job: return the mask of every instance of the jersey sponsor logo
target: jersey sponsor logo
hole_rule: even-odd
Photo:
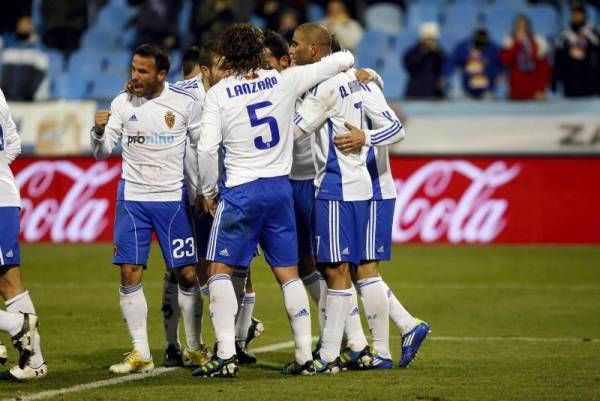
[[[136,144],[159,145],[165,145],[172,144],[175,140],[175,136],[171,135],[158,134],[156,135],[134,135],[136,136],[131,135],[127,137],[127,145]]]
[[[171,128],[174,126],[175,122],[175,115],[170,111],[168,111],[165,115],[164,117],[166,125],[170,128]]]
[[[229,98],[237,97],[237,96],[249,94],[256,93],[260,91],[268,89],[272,89],[278,82],[276,77],[267,77],[263,80],[257,81],[249,83],[238,84],[231,87],[227,87],[226,90]]]
[[[135,114],[134,114],[127,120],[130,122],[137,122],[138,120]]]

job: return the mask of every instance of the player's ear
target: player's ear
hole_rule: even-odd
[[[285,68],[289,67],[291,63],[290,57],[287,55],[285,55],[281,57],[280,60],[279,59],[281,65]]]
[[[165,82],[167,76],[167,72],[166,70],[162,70],[158,72],[157,77],[159,82]]]

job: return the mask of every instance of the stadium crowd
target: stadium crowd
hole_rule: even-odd
[[[289,41],[295,28],[300,24],[309,21],[322,23],[340,39],[341,46],[354,52],[361,66],[375,68],[383,74],[389,84],[384,91],[388,98],[442,99],[455,97],[456,93],[472,99],[505,98],[516,100],[543,100],[549,96],[580,97],[599,96],[600,89],[600,35],[595,26],[595,15],[599,13],[597,1],[510,1],[484,0],[473,3],[462,0],[408,1],[381,2],[372,0],[348,1],[259,0],[255,1],[225,0],[81,0],[67,1],[29,0],[7,4],[0,20],[2,83],[7,98],[11,100],[28,100],[54,98],[107,100],[120,88],[116,85],[127,74],[129,50],[142,43],[157,43],[170,50],[175,64],[179,64],[184,50],[192,45],[201,45],[216,37],[233,22],[248,22],[279,33]]]

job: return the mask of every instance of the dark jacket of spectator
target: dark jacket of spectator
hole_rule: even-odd
[[[407,51],[404,56],[404,65],[408,73],[409,77],[405,94],[406,97],[417,98],[439,98],[443,97],[442,82],[442,71],[446,56],[442,50],[438,48],[434,49],[425,48],[422,43],[418,43]]]
[[[192,15],[190,21],[190,30],[191,32],[190,45],[202,45],[208,41],[216,38],[230,25],[236,22],[245,22],[249,17],[247,7],[242,7],[241,1],[237,0],[204,0],[206,1],[195,2],[192,11]]]
[[[515,26],[510,36],[505,39],[501,56],[501,60],[508,72],[509,90],[509,98],[522,100],[543,99],[550,77],[550,66],[548,56],[548,43],[544,38],[533,33],[529,20],[523,16],[519,16],[515,22]]]
[[[136,19],[136,27],[137,31],[134,48],[143,43],[151,43],[160,45],[168,49],[173,48],[180,47],[179,38],[178,21],[178,17],[183,5],[182,0],[128,0],[129,4],[133,6],[138,6],[138,13]]]
[[[500,62],[500,49],[495,43],[491,41],[486,31],[478,29],[472,37],[459,43],[455,48],[445,67],[445,76],[450,76],[453,72],[455,68],[459,68],[462,76],[462,84],[464,92],[470,96],[476,98],[481,98],[487,93],[493,93],[496,85],[496,80],[502,70],[502,66]]]
[[[66,1],[48,0],[42,0],[41,11],[43,19],[43,29],[42,40],[47,47],[64,51],[67,54],[79,48],[81,36],[88,25],[88,0],[70,0]]]
[[[564,30],[557,35],[554,62],[554,76],[555,84],[562,84],[565,97],[577,97],[592,96],[600,93],[600,35],[589,26],[584,26],[574,30],[573,28]]]

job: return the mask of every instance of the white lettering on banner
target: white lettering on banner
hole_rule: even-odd
[[[495,190],[511,181],[519,174],[521,168],[518,163],[510,167],[504,161],[497,161],[482,169],[467,161],[461,160],[444,161],[436,160],[426,164],[405,180],[395,180],[397,195],[392,236],[394,242],[405,242],[417,238],[424,242],[433,242],[439,240],[446,234],[449,243],[488,243],[495,239],[506,226],[504,214],[508,206],[507,199],[492,199]],[[466,177],[469,182],[459,199],[444,197],[432,205],[432,199],[442,196],[449,188],[453,178],[458,176]]]
[[[97,189],[108,183],[120,174],[122,167],[118,164],[109,169],[108,162],[96,162],[87,169],[83,169],[68,161],[56,160],[58,161],[41,161],[32,163],[17,174],[15,178],[23,198],[22,203],[21,230],[26,241],[31,242],[38,241],[49,233],[52,242],[90,242],[96,239],[109,223],[106,213],[109,207],[109,200],[94,198]],[[64,198],[58,199],[47,197],[35,206],[33,199],[41,197],[50,189],[57,175],[62,175],[72,180],[73,184],[69,187]]]

